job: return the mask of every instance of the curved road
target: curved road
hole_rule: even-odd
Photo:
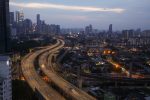
[[[53,54],[58,50],[64,46],[64,41],[60,40],[59,40],[61,43],[62,44],[53,49],[44,53],[41,56],[40,54],[39,60],[39,64],[41,69],[49,78],[53,83],[54,84],[66,94],[74,100],[96,100],[95,98],[89,95],[85,92],[78,88],[62,78],[62,77],[57,74],[52,67],[53,65],[51,61],[50,61],[48,66],[48,62],[47,60],[49,53],[50,55],[49,57],[52,59]]]
[[[22,71],[24,76],[26,80],[30,86],[34,91],[37,90],[38,90],[43,97],[44,98],[47,100],[54,100],[55,97],[55,100],[65,100],[65,98],[61,96],[58,92],[51,88],[47,83],[43,81],[39,75],[37,73],[35,69],[34,63],[38,55],[39,55],[44,52],[46,52],[46,51],[58,46],[59,44],[60,46],[60,41],[57,41],[57,43],[55,45],[51,46],[48,47],[37,51],[32,53],[30,53],[26,56],[24,57],[21,63]]]

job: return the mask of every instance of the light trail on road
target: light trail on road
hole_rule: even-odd
[[[80,89],[70,83],[57,74],[53,68],[53,65],[50,59],[49,65],[47,64],[47,60],[46,60],[48,55],[51,54],[49,57],[50,57],[51,60],[52,58],[53,54],[58,50],[63,47],[64,43],[61,39],[60,41],[63,43],[61,45],[53,49],[48,52],[43,53],[39,58],[39,64],[41,68],[41,69],[49,78],[53,83],[54,84],[61,89],[64,93],[68,95],[74,100],[96,100],[96,99]]]
[[[53,89],[43,80],[41,78],[37,73],[35,69],[34,62],[36,60],[37,56],[41,54],[41,53],[46,51],[50,49],[55,47],[55,46],[59,45],[60,42],[58,40],[57,43],[55,45],[51,46],[48,47],[37,51],[32,53],[30,53],[26,56],[24,57],[21,63],[22,71],[24,76],[26,80],[30,86],[34,91],[37,90],[38,90],[38,92],[42,95],[44,99],[49,100],[54,100],[55,97],[55,100],[65,100],[65,98],[59,94],[56,90]]]

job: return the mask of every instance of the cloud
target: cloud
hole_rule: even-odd
[[[94,12],[108,12],[121,13],[125,11],[125,9],[119,8],[103,8],[95,7],[81,6],[71,6],[58,4],[46,3],[22,3],[10,2],[10,5],[13,6],[26,8],[30,8],[43,9],[48,9],[53,8],[54,9],[69,10],[81,11]]]
[[[74,21],[76,20],[79,21],[77,20],[86,21],[90,19],[86,16],[74,15],[62,15],[62,14],[58,16],[60,18],[69,20],[73,20]],[[55,17],[56,17],[56,16],[55,15]]]

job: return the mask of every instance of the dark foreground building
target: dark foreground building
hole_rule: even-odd
[[[10,42],[9,44],[10,37],[9,24],[9,0],[0,0],[0,54],[5,53],[7,53],[9,50],[9,46]]]

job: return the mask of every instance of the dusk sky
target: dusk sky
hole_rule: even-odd
[[[62,28],[84,28],[87,24],[92,24],[94,28],[97,28],[101,30],[106,29],[104,30],[108,29],[109,24],[113,24],[113,26],[114,30],[131,29],[131,28],[138,29],[136,28],[146,29],[150,29],[150,0],[10,0],[10,11],[23,10],[24,14],[25,14],[25,18],[29,18],[33,20],[35,23],[36,15],[37,14],[41,14],[41,19],[46,21],[46,23],[51,24],[60,24]]]

